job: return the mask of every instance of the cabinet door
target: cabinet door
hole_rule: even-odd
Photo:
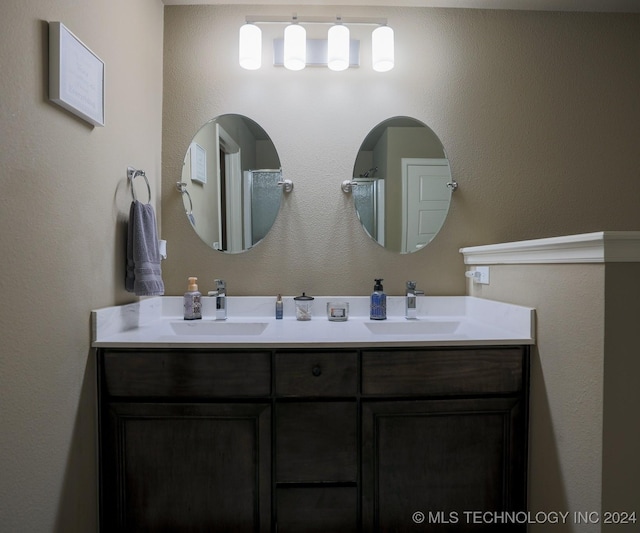
[[[266,404],[156,404],[111,403],[108,407],[108,418],[103,427],[102,448],[102,508],[101,517],[104,531],[115,531],[246,532],[270,531],[271,486],[270,406]]]
[[[524,510],[526,480],[525,469],[526,448],[524,424],[525,417],[517,398],[486,398],[422,401],[372,402],[363,404],[363,457],[362,474],[363,496],[363,531],[399,532],[416,530],[413,514],[420,511],[426,517],[422,527],[437,532],[497,531],[500,527],[482,520],[478,523],[469,512],[475,511],[492,512]],[[526,530],[522,526],[511,524],[503,529],[512,532]]]

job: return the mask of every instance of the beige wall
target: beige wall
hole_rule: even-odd
[[[537,344],[531,358],[529,479],[529,508],[532,512],[601,511],[602,489],[603,374],[605,277],[605,265],[494,265],[490,266],[490,286],[473,285],[468,292],[475,296],[535,307],[537,320]],[[565,524],[530,526],[531,533],[546,531],[584,533],[600,531],[600,524],[578,525],[570,521]]]
[[[182,294],[188,275],[197,275],[207,291],[216,276],[227,279],[230,294],[346,294],[369,294],[375,277],[385,277],[385,288],[394,295],[402,292],[405,279],[414,279],[430,294],[463,294],[465,285],[459,247],[593,231],[639,229],[640,166],[638,93],[640,89],[640,16],[512,11],[455,10],[420,8],[340,8],[343,16],[386,16],[396,33],[396,67],[389,73],[375,73],[370,66],[369,29],[352,27],[353,36],[361,39],[362,68],[341,72],[310,68],[298,73],[270,66],[270,38],[281,34],[281,26],[263,26],[263,69],[246,72],[237,65],[237,34],[246,14],[336,15],[330,8],[285,6],[172,6],[165,9],[163,164],[163,231],[169,242],[169,258],[164,264],[168,293]],[[243,113],[265,127],[279,151],[284,173],[296,183],[267,239],[248,253],[230,256],[210,251],[191,230],[174,187],[189,141],[203,123],[218,113]],[[401,257],[371,242],[359,225],[349,197],[340,190],[340,182],[350,176],[360,144],[370,129],[388,117],[408,114],[428,124],[442,140],[460,187],[441,233],[423,252]],[[309,36],[321,37],[310,27]]]
[[[604,397],[603,472],[603,510],[634,510],[637,518],[640,489],[640,460],[637,455],[640,448],[640,425],[638,421],[638,407],[640,403],[640,387],[638,383],[640,372],[640,362],[637,333],[640,322],[640,308],[638,304],[640,297],[640,263],[607,265],[606,271]],[[618,532],[637,531],[638,523],[623,525],[612,524],[602,528],[606,532]]]
[[[602,519],[607,511],[636,512],[640,487],[640,432],[637,422],[637,411],[640,404],[640,389],[637,382],[640,371],[636,335],[640,314],[637,302],[640,297],[640,263],[608,263],[597,264],[491,265],[489,286],[471,285],[468,292],[472,295],[535,307],[537,319],[537,345],[532,358],[531,373],[529,493],[530,511],[570,511],[572,516],[567,524],[553,526],[553,531],[580,533],[607,531],[637,531],[637,523],[617,524],[578,524],[574,517],[574,512],[597,512]],[[548,531],[550,525],[530,526],[531,533]]]
[[[160,0],[24,0],[2,2],[0,9],[0,224],[0,288],[3,300],[0,310],[0,530],[4,532],[33,532],[88,533],[96,530],[95,364],[89,350],[90,309],[136,300],[123,289],[125,226],[131,196],[126,184],[126,167],[131,164],[147,171],[155,204],[159,206],[161,159],[162,61],[163,10]],[[47,21],[60,20],[106,63],[105,107],[106,127],[94,128],[47,100]],[[139,193],[146,198],[144,183]]]

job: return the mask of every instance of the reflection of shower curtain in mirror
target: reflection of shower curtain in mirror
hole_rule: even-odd
[[[250,172],[250,177],[248,191],[244,192],[250,196],[250,213],[247,213],[252,219],[245,224],[245,229],[250,229],[250,234],[245,233],[245,246],[252,246],[264,238],[272,226],[278,213],[282,196],[282,191],[278,183],[281,179],[281,170],[256,170]]]
[[[352,192],[357,213],[361,223],[370,236],[384,246],[384,180],[376,178],[368,179],[358,178],[353,181],[357,182],[357,186],[353,187]]]

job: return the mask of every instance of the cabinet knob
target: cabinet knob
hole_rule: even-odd
[[[317,365],[312,368],[312,372],[313,376],[317,377],[321,375],[322,371],[321,367],[318,365]]]

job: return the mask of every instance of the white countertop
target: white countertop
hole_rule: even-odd
[[[535,343],[535,309],[467,296],[441,297],[417,297],[418,320],[409,321],[404,318],[404,296],[387,296],[387,321],[369,320],[369,298],[365,296],[351,297],[316,297],[313,303],[311,321],[296,321],[293,297],[284,297],[284,319],[275,320],[275,297],[227,297],[228,319],[222,323],[213,320],[213,298],[203,297],[203,320],[184,321],[182,317],[182,297],[165,296],[144,299],[135,303],[92,311],[92,347],[143,348],[239,348],[353,347],[519,345]],[[349,320],[342,322],[328,321],[326,314],[326,303],[331,302],[349,302]],[[244,328],[241,324],[262,332],[258,334],[238,334],[228,328]],[[218,327],[215,322],[224,324],[222,334],[211,332]],[[374,333],[370,328],[384,328],[384,332]]]

